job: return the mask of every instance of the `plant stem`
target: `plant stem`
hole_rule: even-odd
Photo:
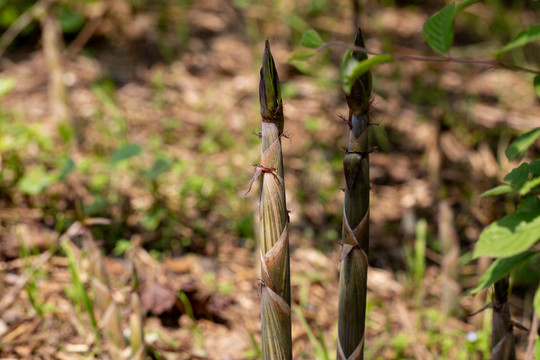
[[[292,359],[290,292],[290,275],[288,229],[289,218],[286,206],[282,152],[281,151],[281,136],[283,132],[284,121],[279,79],[267,39],[265,46],[259,91],[262,121],[262,129],[261,133],[262,145],[261,165],[257,166],[256,176],[260,174],[260,194],[259,211],[261,227],[260,249],[262,278],[259,282],[262,291],[261,298],[261,322],[263,359]]]
[[[349,108],[349,147],[344,157],[344,170],[346,182],[343,225],[342,246],[340,257],[341,263],[339,286],[338,332],[338,340],[337,359],[363,359],[364,335],[366,305],[369,233],[369,160],[368,129],[370,122],[369,112],[371,88],[371,73],[367,72],[360,77],[352,87],[351,94],[346,97]],[[360,28],[354,45],[363,47],[363,40]],[[353,52],[352,56],[361,61],[368,58],[366,54],[358,52]]]
[[[479,65],[494,67],[501,67],[506,69],[526,72],[540,75],[540,70],[532,69],[510,64],[503,63],[497,59],[483,59],[461,58],[449,56],[418,56],[398,54],[392,54],[372,51],[368,50],[363,46],[359,46],[353,45],[343,42],[334,41],[334,42],[325,43],[316,49],[317,53],[325,49],[331,47],[342,47],[353,50],[355,52],[372,55],[388,56],[392,57],[394,61],[419,61],[437,63],[449,62]]]
[[[492,355],[492,360],[515,360],[516,358],[513,333],[513,325],[509,309],[508,297],[509,283],[508,275],[494,284],[494,292],[492,304],[493,311],[492,324],[492,333],[491,337]]]

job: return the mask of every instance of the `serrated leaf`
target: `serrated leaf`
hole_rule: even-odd
[[[500,185],[496,187],[486,191],[480,195],[480,197],[484,197],[494,195],[499,195],[513,191],[513,187],[510,185]]]
[[[528,179],[529,169],[529,164],[527,163],[522,163],[521,165],[516,168],[515,168],[508,174],[504,177],[503,181],[507,182],[514,185],[521,185],[525,183]]]
[[[288,62],[296,61],[299,60],[303,60],[309,58],[313,56],[317,53],[315,50],[310,50],[304,49],[306,50],[300,50],[295,52],[289,57]]]
[[[490,267],[484,272],[479,280],[476,288],[472,291],[472,295],[476,295],[480,291],[490,286],[502,278],[510,272],[515,268],[533,256],[538,252],[535,251],[529,251],[507,258],[499,259],[492,263]]]
[[[540,40],[540,24],[536,24],[522,31],[513,38],[510,42],[494,53],[494,56],[499,56],[503,53],[511,50],[525,45],[533,41]]]
[[[533,85],[535,89],[537,95],[540,99],[540,75],[536,75],[534,78],[533,83]]]
[[[516,158],[525,151],[540,137],[540,126],[520,136],[514,141],[510,145],[505,152],[507,157],[511,161]]]
[[[540,315],[540,286],[538,287],[533,300],[533,306],[536,312]]]
[[[123,146],[116,150],[114,154],[112,155],[110,160],[111,164],[115,165],[122,161],[126,160],[141,153],[142,149],[140,145],[134,143],[130,143]]]
[[[455,9],[455,3],[452,2],[429,18],[424,25],[423,30],[423,35],[426,42],[435,49],[444,53],[448,52],[452,44],[453,40]]]
[[[371,58],[364,60],[360,62],[351,56],[346,56],[342,65],[342,71],[343,89],[346,94],[350,94],[352,86],[357,79],[362,75],[368,71],[375,66],[385,63],[393,61],[393,57],[389,55],[378,55]]]
[[[306,47],[311,48],[317,48],[323,45],[323,41],[319,34],[314,30],[310,29],[308,30],[302,34],[301,40],[301,44]]]
[[[514,214],[509,215],[491,224],[481,233],[477,244],[474,250],[473,257],[487,256],[501,258],[513,256],[526,250],[540,239],[540,201],[536,195],[526,196]]]

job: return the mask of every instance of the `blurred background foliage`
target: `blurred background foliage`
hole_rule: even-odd
[[[15,227],[22,222],[32,228],[34,247],[44,250],[51,245],[51,238],[66,231],[73,222],[90,217],[108,218],[112,223],[91,228],[107,254],[120,256],[137,242],[158,259],[190,253],[218,256],[220,247],[227,243],[252,250],[256,249],[256,191],[243,199],[252,171],[249,164],[259,158],[258,139],[251,133],[258,132],[258,71],[265,37],[270,39],[282,85],[288,140],[284,140],[288,205],[291,212],[291,243],[293,248],[312,247],[334,257],[342,220],[342,161],[345,129],[338,115],[346,116],[346,105],[339,86],[338,69],[343,50],[325,51],[311,60],[286,61],[298,47],[303,32],[314,27],[325,40],[353,41],[356,7],[368,49],[393,53],[435,55],[422,39],[422,26],[427,17],[446,5],[444,1],[355,1],[303,0],[266,2],[250,0],[83,0],[0,1],[0,51],[0,187],[0,259],[9,260],[19,256]],[[459,244],[461,289],[473,288],[477,266],[469,262],[471,249],[483,227],[515,208],[516,199],[478,198],[480,193],[498,184],[512,166],[504,157],[504,150],[513,137],[539,124],[540,105],[528,74],[457,64],[409,63],[386,64],[374,70],[373,143],[379,149],[372,157],[372,232],[370,264],[395,271],[413,268],[418,222],[426,220],[427,265],[439,266],[441,257],[439,206],[443,201],[449,204],[453,219],[450,223]],[[457,17],[452,56],[485,58],[527,26],[540,22],[540,2],[533,0],[484,0]],[[505,61],[538,69],[540,48],[537,42],[509,54]],[[522,284],[522,296],[528,296],[527,286],[538,281],[539,271],[519,270],[515,285]],[[44,39],[45,19],[53,19],[58,25],[52,48]],[[393,340],[398,353],[411,344],[398,334]],[[45,57],[46,47],[61,60],[55,63]],[[462,305],[461,314],[472,310],[469,298]],[[53,86],[54,72],[61,74],[61,85]],[[538,255],[530,260],[530,269],[538,269]],[[537,157],[540,149],[537,143],[529,157]],[[451,345],[439,352],[450,354]],[[440,346],[442,339],[429,339]],[[436,327],[436,318],[427,327]]]
[[[241,45],[255,75],[261,40],[268,36],[280,46],[285,99],[302,99],[302,75],[308,75],[317,86],[314,91],[329,91],[331,107],[340,106],[341,93],[333,90],[338,82],[335,68],[340,55],[329,51],[313,61],[294,61],[286,65],[286,49],[295,49],[304,30],[314,27],[327,39],[348,40],[352,31],[352,2],[331,2],[323,0],[276,2],[269,5],[243,0],[216,3],[183,1],[12,1],[0,2],[0,27],[5,31],[19,19],[40,5],[58,19],[62,39],[58,52],[65,56],[63,66],[89,66],[91,74],[84,80],[73,70],[65,71],[63,80],[69,91],[83,91],[92,99],[86,108],[73,108],[71,122],[55,124],[57,129],[44,130],[48,122],[29,119],[14,106],[10,106],[9,96],[21,96],[19,79],[7,75],[2,78],[1,152],[2,158],[0,193],[4,208],[20,206],[39,211],[36,219],[60,234],[76,219],[93,216],[111,218],[113,225],[95,230],[108,249],[113,249],[117,241],[141,234],[144,244],[160,253],[177,255],[187,251],[203,251],[208,244],[226,235],[243,239],[253,246],[253,209],[237,194],[246,182],[248,159],[240,159],[247,149],[253,155],[255,140],[245,126],[256,129],[255,93],[231,97],[243,102],[243,109],[235,108],[234,102],[217,102],[222,81],[246,81],[234,77],[235,65],[215,49],[234,54],[236,46]],[[437,128],[455,135],[466,148],[488,147],[495,157],[511,134],[504,128],[479,126],[464,115],[475,101],[512,103],[512,83],[480,94],[441,87],[443,81],[451,82],[453,76],[469,77],[472,69],[461,66],[459,75],[436,65],[426,65],[425,71],[409,73],[398,64],[375,74],[378,96],[389,99],[395,87],[412,106],[421,107],[417,121],[434,124],[429,113],[437,112]],[[295,134],[305,147],[294,154],[299,165],[290,172],[299,186],[293,188],[292,201],[300,203],[298,229],[324,249],[332,249],[339,230],[340,214],[334,205],[341,180],[341,138],[319,138],[337,116],[323,104],[310,104],[323,112],[293,120],[303,129]],[[539,19],[535,1],[491,1],[480,4],[457,19],[454,54],[481,58],[509,40],[519,30]],[[421,39],[420,27],[424,18],[441,7],[444,2],[402,1],[382,1],[373,7],[359,2],[360,19],[371,18],[366,27],[372,42],[386,52],[412,51],[430,53]],[[42,46],[40,21],[44,13],[37,13],[9,44],[3,61],[24,61]],[[426,149],[406,142],[402,135],[382,125],[374,130],[380,151],[389,154],[401,147],[421,159]],[[132,113],[128,103],[119,104],[118,93],[132,86],[144,87],[145,115]],[[201,76],[205,92],[197,95],[175,70],[175,65],[193,77]],[[466,179],[457,179],[465,206],[479,190]],[[167,109],[187,102],[196,122]],[[513,55],[515,62],[526,63],[529,53],[537,54],[537,44]],[[444,182],[438,192],[448,197],[451,190]],[[395,233],[397,227],[387,222],[385,232]],[[375,113],[386,110],[375,99]],[[236,117],[236,129],[230,129],[230,117]],[[374,182],[390,185],[384,176]],[[525,106],[538,104],[533,98]],[[455,103],[463,106],[456,112]],[[497,178],[492,176],[488,188]],[[465,237],[473,243],[475,236]]]

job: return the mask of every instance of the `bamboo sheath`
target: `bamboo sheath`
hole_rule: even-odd
[[[340,257],[341,264],[340,268],[339,291],[337,358],[354,360],[363,359],[367,282],[369,235],[369,157],[368,128],[370,124],[369,112],[371,88],[371,74],[368,72],[360,77],[354,84],[347,98],[349,109],[349,145],[344,158],[344,173],[346,182],[343,221],[342,246]],[[354,42],[356,46],[365,47],[360,29]],[[353,51],[352,56],[359,61],[367,59],[367,55]]]
[[[292,359],[291,319],[290,296],[290,268],[288,230],[289,218],[286,204],[281,137],[283,133],[284,121],[279,79],[267,39],[265,46],[259,92],[262,122],[262,129],[260,135],[262,141],[261,152],[261,164],[256,165],[256,170],[249,187],[248,193],[255,179],[260,178],[259,211],[261,231],[260,244],[261,278],[258,285],[261,291],[261,327],[263,359],[268,360]]]

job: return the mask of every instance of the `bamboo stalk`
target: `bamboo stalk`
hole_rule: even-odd
[[[284,121],[279,79],[268,41],[266,40],[262,66],[259,93],[262,121],[262,130],[260,135],[262,140],[261,154],[261,164],[256,166],[256,171],[251,183],[260,176],[259,213],[261,227],[260,236],[261,279],[259,285],[261,292],[261,323],[263,359],[292,359],[290,292],[290,272],[288,230],[289,218],[286,206],[283,164],[281,145],[281,137],[283,133]]]
[[[344,172],[346,181],[342,239],[342,247],[340,257],[341,264],[339,286],[338,330],[337,359],[363,359],[365,317],[366,305],[369,235],[369,158],[368,129],[370,122],[369,111],[371,91],[371,73],[367,72],[358,79],[352,87],[351,94],[346,96],[349,109],[349,146],[344,157]],[[364,47],[362,32],[359,28],[354,45]],[[352,56],[361,61],[368,58],[366,54],[353,51]]]
[[[515,360],[516,358],[513,331],[513,324],[511,318],[508,300],[509,280],[508,276],[494,283],[494,292],[492,304],[493,311],[492,320],[492,332],[491,336],[492,356],[492,360]]]

